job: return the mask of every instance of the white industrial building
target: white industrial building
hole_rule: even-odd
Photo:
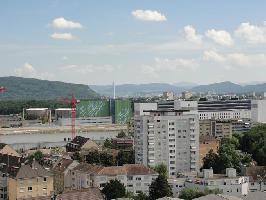
[[[243,100],[227,100],[205,101],[194,101],[176,100],[164,101],[158,102],[158,109],[187,109],[192,111],[197,109],[199,116],[199,120],[235,120],[250,119],[254,123],[266,123],[266,99],[258,100],[252,100],[247,99]]]
[[[155,166],[162,163],[166,164],[170,176],[174,176],[180,173],[185,172],[198,171],[199,149],[199,123],[198,116],[196,113],[185,110],[151,110],[142,116],[134,116],[134,126],[135,128],[134,133],[135,155],[135,159],[136,163],[140,163],[149,166]]]

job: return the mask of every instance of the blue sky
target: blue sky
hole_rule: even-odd
[[[87,84],[109,84],[113,81],[120,83],[174,82],[186,81],[200,83],[207,83],[223,81],[243,82],[256,81],[265,81],[266,67],[266,1],[258,0],[225,0],[221,1],[215,0],[116,0],[14,0],[1,0],[0,5],[0,76],[7,76],[12,75]]]

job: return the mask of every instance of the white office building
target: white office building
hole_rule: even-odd
[[[152,110],[146,113],[147,115],[134,117],[134,127],[135,159],[136,163],[140,163],[149,166],[155,166],[162,163],[166,164],[170,176],[174,176],[179,173],[196,171],[198,170],[199,148],[199,123],[198,116],[196,113],[185,110]]]
[[[252,100],[251,103],[251,117],[253,122],[262,123],[266,123],[266,100]]]
[[[145,115],[144,111],[151,110],[157,110],[157,103],[134,103],[134,113],[135,117],[137,115],[141,116]]]

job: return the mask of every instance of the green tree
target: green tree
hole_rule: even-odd
[[[197,189],[195,188],[185,188],[187,189],[183,189],[180,194],[179,198],[186,200],[191,200],[195,198],[198,198],[202,196],[205,196],[205,194]]]
[[[125,187],[120,181],[116,180],[110,180],[112,181],[108,182],[102,190],[101,192],[104,194],[106,200],[108,200],[120,198],[124,197],[126,195],[126,191]]]
[[[82,162],[83,158],[82,160],[82,157],[79,152],[74,152],[74,155],[73,153],[72,158],[74,160],[78,160],[76,161]]]
[[[222,192],[218,189],[210,190],[211,189],[206,189],[203,191],[201,191],[197,188],[187,188],[182,190],[180,196],[178,196],[182,199],[187,200],[193,200],[191,199],[202,197],[200,196],[205,196],[209,194],[218,194]]]
[[[165,164],[161,163],[161,164],[156,165],[154,168],[155,171],[159,174],[165,177],[166,178],[168,178],[168,173],[167,166]]]
[[[36,152],[27,158],[31,161],[35,160],[41,164],[43,164],[44,158],[44,157],[43,153],[39,150],[37,151]]]
[[[167,179],[164,175],[160,174],[159,175],[151,184],[149,188],[149,200],[155,200],[159,198],[166,197],[171,197],[173,195],[172,190],[169,184],[168,183]]]
[[[94,164],[106,166],[112,166],[116,163],[114,163],[114,159],[112,155],[107,153],[108,152],[104,152],[92,151],[93,152],[89,152],[85,157],[86,162],[90,164]]]
[[[247,132],[241,137],[240,144],[240,149],[244,152],[246,152],[252,155],[252,157],[258,164],[263,166],[266,165],[266,125],[264,124],[265,125],[260,125],[252,128],[251,130]]]
[[[111,139],[109,139],[107,138],[104,142],[104,147],[107,148],[112,149],[113,147],[113,145]]]
[[[112,155],[107,153],[108,152],[103,152],[101,153],[100,154],[100,163],[98,164],[105,166],[111,166],[115,165],[113,156]]]
[[[125,138],[126,137],[126,133],[122,130],[118,133],[117,138]]]
[[[133,197],[134,200],[148,200],[148,196],[144,193],[141,191],[142,192],[138,193],[138,195]]]
[[[85,157],[86,162],[90,164],[100,164],[100,160],[99,153],[98,151],[92,151],[88,153]]]
[[[244,165],[242,164],[249,165],[250,161],[252,160],[250,155],[245,153],[243,153],[236,149],[237,145],[237,141],[235,139],[231,140],[232,139],[225,139],[227,140],[223,140],[217,154],[212,151],[212,150],[207,154],[203,160],[203,168],[207,169],[209,168],[213,168],[215,174],[216,173],[224,173],[226,168],[235,168],[239,173],[241,169],[241,165]]]
[[[218,160],[218,154],[216,154],[213,150],[212,148],[208,153],[203,159],[203,167],[204,169],[208,169],[212,168],[216,169],[217,165],[216,167]]]
[[[125,164],[133,164],[135,163],[135,159],[134,152],[133,150],[129,151],[126,151],[120,150],[116,158],[116,161],[117,165],[121,166]]]

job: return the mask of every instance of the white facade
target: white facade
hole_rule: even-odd
[[[72,169],[70,175],[72,182],[71,189],[82,189],[92,187],[97,187],[101,190],[110,180],[119,180],[125,187],[128,192],[132,192],[136,195],[138,193],[142,192],[148,195],[149,193],[149,186],[151,185],[152,181],[156,179],[158,175],[155,171],[151,170],[145,166],[132,164],[132,165],[117,166],[107,167],[100,167],[99,165],[97,169],[94,168],[90,170],[86,169],[82,170],[78,170]]]
[[[257,181],[259,182],[250,182],[249,185],[249,191],[252,192],[260,191],[262,192],[266,192],[266,182],[262,181]]]
[[[163,98],[167,100],[173,100],[174,98],[174,93],[172,92],[167,91],[169,92],[163,92]]]
[[[253,122],[258,123],[266,123],[266,100],[252,100],[251,103],[251,117]]]
[[[170,176],[174,176],[179,173],[184,172],[198,171],[199,147],[199,126],[198,115],[190,112],[176,111],[164,111],[158,110],[152,112],[147,116],[135,116],[135,123],[134,125],[135,129],[134,133],[135,155],[135,159],[136,163],[140,163],[149,166],[155,166],[162,163],[166,164]]]
[[[235,169],[227,168],[226,171],[227,171],[225,175],[217,174],[213,174],[213,170],[212,169],[208,169],[203,171],[203,177],[189,178],[191,179],[186,180],[185,185],[186,188],[198,188],[198,189],[203,191],[207,188],[212,190],[214,189],[218,189],[224,194],[234,196],[240,196],[247,195],[249,190],[249,178],[245,176],[236,176],[236,171]]]
[[[110,180],[114,180],[116,179],[120,181],[125,187],[128,192],[131,192],[135,194],[142,192],[148,195],[149,193],[149,186],[151,185],[152,181],[156,179],[157,175],[130,175],[122,174],[120,175],[113,176],[103,175],[98,175],[94,177],[94,182],[95,186],[101,189],[103,189],[103,188],[107,182],[108,183]]]
[[[134,103],[134,115],[142,116],[148,113],[144,112],[144,110],[157,110],[157,103]]]
[[[251,111],[249,110],[230,110],[226,111],[207,111],[199,112],[199,118],[200,120],[213,119],[222,120],[220,119],[231,120],[246,119],[250,119],[251,117]]]
[[[180,194],[183,189],[185,189],[185,184],[186,178],[177,178],[173,179],[168,179],[168,182],[172,189],[173,195],[175,197],[179,197]]]

